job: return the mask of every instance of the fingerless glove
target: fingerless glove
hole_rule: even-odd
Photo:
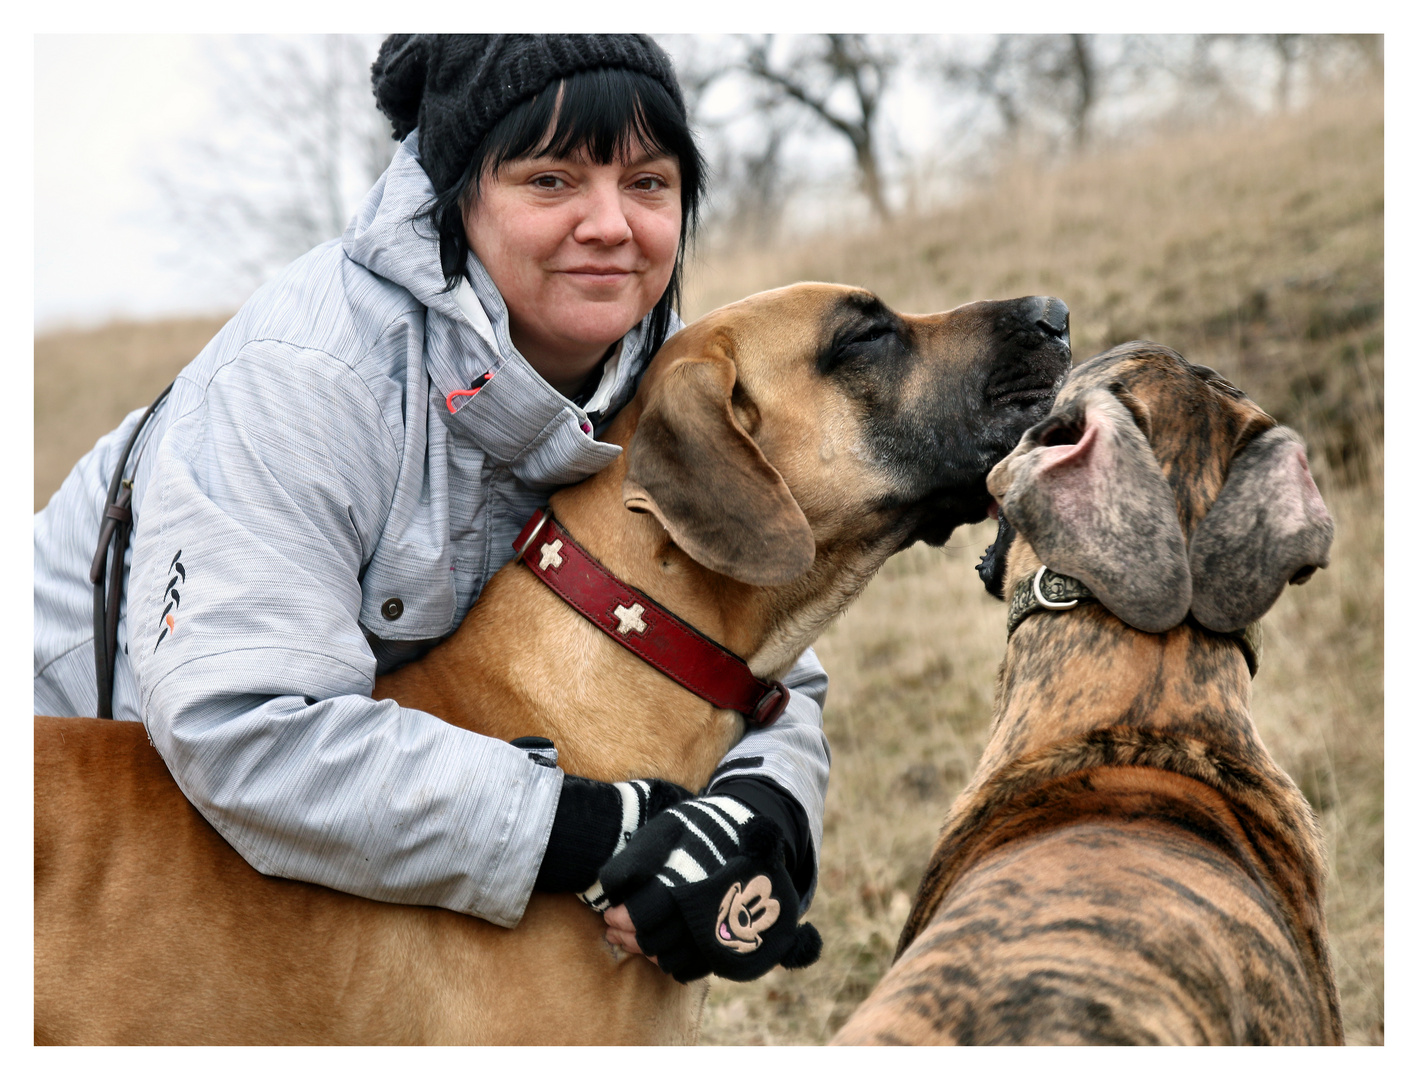
[[[681,983],[713,973],[738,982],[756,979],[779,963],[790,968],[808,966],[820,956],[821,937],[811,923],[799,925],[800,899],[784,860],[784,840],[780,826],[739,799],[725,795],[709,795],[678,802],[648,822],[601,871],[600,884],[607,905],[624,903],[635,925],[637,941],[643,952]]]

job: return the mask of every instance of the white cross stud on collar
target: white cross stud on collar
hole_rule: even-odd
[[[550,566],[558,569],[562,564],[563,560],[559,553],[562,546],[562,541],[558,539],[551,543],[542,545],[541,552],[540,569],[545,570]]]
[[[645,610],[642,605],[637,603],[628,609],[623,606],[617,606],[613,613],[619,621],[617,632],[622,635],[632,632],[641,633],[645,632],[647,626],[640,617]]]

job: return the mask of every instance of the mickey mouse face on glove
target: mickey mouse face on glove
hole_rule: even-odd
[[[758,949],[762,943],[762,934],[777,922],[780,912],[780,903],[771,896],[771,881],[766,875],[758,875],[745,884],[733,883],[721,901],[716,922],[716,938],[720,944],[738,953],[749,953]]]

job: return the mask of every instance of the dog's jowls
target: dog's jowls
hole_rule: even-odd
[[[977,303],[932,316],[902,316],[862,289],[805,283],[750,298],[701,318],[668,341],[605,438],[627,449],[608,469],[550,500],[557,518],[606,567],[746,659],[761,678],[781,675],[892,553],[918,540],[941,544],[959,523],[982,520],[989,508],[986,473],[1046,411],[1068,368],[1067,309],[1050,297]],[[35,1039],[40,1043],[682,1042],[695,1040],[706,983],[682,987],[645,959],[609,947],[601,918],[570,895],[533,894],[520,925],[510,930],[446,910],[381,903],[255,872],[186,801],[136,723],[40,718],[35,727]],[[714,709],[609,640],[516,563],[496,574],[460,630],[418,663],[379,679],[370,692],[497,738],[550,736],[567,771],[604,780],[657,775],[697,790],[743,731],[739,714]]]
[[[1255,632],[1245,633],[1285,588],[1326,564],[1333,526],[1309,473],[1301,441],[1214,372],[1159,346],[1132,342],[1075,368],[1052,411],[990,475],[1008,548],[1005,599],[1030,588],[1040,565],[1082,583],[1093,596],[1066,610],[1028,610],[1027,592],[1015,599],[1018,620],[1000,672],[991,735],[979,767],[947,817],[902,936],[895,965],[835,1038],[843,1043],[1337,1043],[1344,1039],[1324,919],[1322,842],[1311,808],[1261,744],[1248,710]]]

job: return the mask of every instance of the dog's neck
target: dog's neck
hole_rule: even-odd
[[[553,515],[581,546],[613,574],[646,594],[689,624],[737,654],[752,661],[764,638],[767,620],[763,592],[708,570],[686,556],[652,514],[627,511],[620,500],[624,468],[619,460],[589,480],[554,494],[549,503]]]
[[[379,678],[374,695],[433,713],[448,723],[507,741],[527,734],[551,738],[558,747],[559,765],[568,772],[603,780],[656,776],[698,789],[741,733],[743,723],[736,713],[717,709],[665,677],[605,635],[516,562],[496,573],[458,630],[418,662]],[[659,559],[652,528],[621,509],[609,526],[591,509],[582,485],[553,497],[553,511],[580,542],[609,568],[732,649],[748,640],[748,619],[735,619],[732,604],[721,610],[699,598],[674,560]],[[509,658],[501,664],[487,662],[488,656]]]
[[[513,563],[492,577],[458,631],[417,663],[379,678],[374,695],[430,712],[453,724],[503,739],[540,734],[556,741],[562,767],[601,780],[655,775],[697,790],[745,729],[739,714],[716,708],[675,683],[605,635],[520,564]],[[779,678],[860,591],[903,538],[894,534],[835,548],[821,542],[812,567],[798,579],[780,587],[751,586],[709,570],[686,556],[654,516],[624,508],[625,453],[599,473],[550,497],[550,510],[577,541],[611,572],[744,660],[759,678]],[[627,447],[640,411],[638,400],[626,408],[602,439]],[[515,668],[484,665],[482,657],[508,655],[507,636],[518,640]]]
[[[1108,728],[1131,727],[1162,733],[1201,735],[1223,750],[1251,749],[1259,743],[1250,714],[1251,677],[1244,653],[1235,640],[1186,623],[1162,634],[1146,633],[1125,625],[1098,603],[1082,603],[1068,610],[1038,612],[1021,621],[1009,640],[998,683],[991,734],[978,775],[1043,748]],[[1034,575],[1041,563],[1026,542],[1017,538],[1010,552],[1006,596]]]
[[[658,776],[697,790],[745,729],[739,714],[717,708],[678,685],[609,638],[521,565],[513,562],[494,575],[460,628],[419,662],[379,678],[374,695],[427,711],[450,723],[504,740],[532,734],[551,738],[558,747],[560,765],[569,772],[601,779]],[[759,655],[777,626],[772,593],[721,577],[688,559],[651,515],[627,512],[622,502],[623,457],[599,474],[554,495],[549,503],[558,521],[603,565],[711,638],[749,660],[756,674],[777,677],[782,670],[763,671]],[[515,656],[515,663],[499,666],[483,662],[487,656]]]

